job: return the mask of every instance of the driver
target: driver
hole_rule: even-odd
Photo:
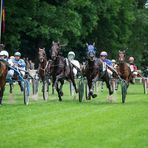
[[[20,69],[20,73],[22,74],[23,77],[25,75],[25,71],[24,71],[26,67],[26,64],[24,60],[19,57],[21,57],[21,53],[19,52],[15,52],[14,56],[15,57],[9,60],[10,61],[12,62],[11,66],[16,67],[17,69],[17,67],[21,69],[23,70],[21,71]],[[15,70],[11,69],[8,71],[8,75],[12,77],[14,76],[14,71]]]
[[[102,69],[103,73],[107,68],[107,73],[108,71],[109,75],[112,75],[113,73],[109,68],[108,69],[106,65],[110,66],[112,68],[113,67],[112,62],[112,61],[106,58],[108,55],[106,51],[102,51],[100,54],[100,59],[102,63]]]
[[[75,53],[72,51],[71,50],[68,54],[68,58],[70,61],[74,66],[73,71],[75,76],[77,76],[78,72],[78,68],[80,71],[80,63],[76,60],[75,59]]]

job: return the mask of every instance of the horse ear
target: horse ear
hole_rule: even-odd
[[[56,42],[52,41],[52,45],[53,44]]]
[[[95,42],[94,41],[93,46],[95,46]]]
[[[86,46],[88,46],[88,43],[86,43]]]

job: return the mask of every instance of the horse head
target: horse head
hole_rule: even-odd
[[[124,63],[125,61],[125,50],[121,51],[119,49],[119,53],[118,58],[120,63]]]
[[[86,44],[87,46],[87,52],[88,58],[90,61],[94,61],[95,59],[96,49],[94,45],[96,44],[90,45]]]
[[[38,57],[41,64],[46,58],[46,55],[45,48],[39,48],[38,55]]]
[[[51,59],[54,60],[56,59],[59,54],[59,52],[61,48],[61,46],[59,42],[54,42],[53,40],[51,50]]]

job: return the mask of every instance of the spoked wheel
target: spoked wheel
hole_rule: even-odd
[[[70,95],[73,96],[74,96],[74,87],[71,81],[70,84]]]
[[[82,102],[82,100],[84,96],[84,79],[82,78],[81,77],[78,84],[79,86],[78,85],[79,89],[79,102]]]
[[[49,85],[46,79],[43,83],[43,99],[46,100],[48,99],[49,95]]]
[[[147,83],[147,79],[143,78],[142,83],[143,81],[144,93],[145,94],[147,94],[147,90],[148,86]]]
[[[88,99],[88,94],[89,92],[88,83],[86,79],[85,88],[85,97],[87,101]]]
[[[24,80],[23,85],[24,99],[24,104],[27,105],[29,104],[29,81],[28,80]]]
[[[32,85],[33,95],[37,94],[38,91],[39,81],[38,79],[32,79]]]
[[[122,80],[121,82],[121,86],[122,98],[122,103],[125,103],[125,101],[127,93],[127,89],[128,85],[126,81]]]

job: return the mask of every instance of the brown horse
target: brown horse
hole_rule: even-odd
[[[63,101],[62,100],[61,96],[63,96],[62,88],[64,83],[65,78],[66,80],[70,80],[72,83],[75,89],[76,93],[79,91],[77,90],[74,78],[73,67],[69,60],[67,59],[66,59],[59,54],[60,52],[61,47],[59,43],[55,42],[52,43],[51,52],[51,59],[52,61],[50,71],[50,75],[51,73],[53,83],[52,86],[56,88],[57,94],[58,92],[59,101]],[[59,86],[59,82],[61,83],[60,88]]]
[[[45,91],[47,92],[49,91],[50,79],[50,61],[47,61],[46,52],[45,53],[45,48],[41,49],[43,48],[39,48],[38,55],[39,63],[38,74],[39,72],[39,77],[41,80],[43,85],[42,86],[43,97],[45,101],[47,98],[46,94],[45,96]]]
[[[8,70],[8,66],[7,66],[6,62],[1,60],[0,63],[0,106],[2,103],[3,95],[5,87],[6,82],[6,78]]]
[[[39,76],[43,83],[44,79],[45,81],[46,72],[48,64],[46,55],[45,48],[41,49],[43,48],[39,48],[38,55],[39,62],[39,66],[38,70],[39,72]]]
[[[119,62],[117,67],[117,71],[121,78],[125,80],[129,86],[129,82],[133,83],[132,82],[132,73],[128,64],[126,63],[125,58],[125,50],[121,51],[119,51],[118,60]]]

